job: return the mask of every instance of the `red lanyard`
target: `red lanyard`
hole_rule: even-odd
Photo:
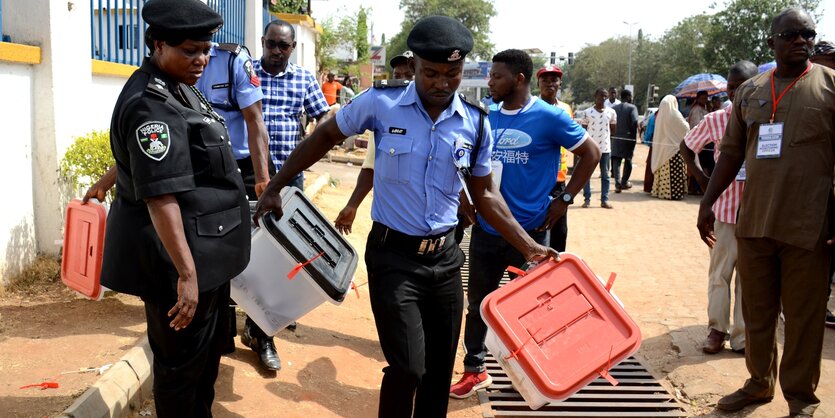
[[[774,120],[778,104],[789,89],[791,89],[797,81],[809,72],[812,67],[812,64],[809,64],[806,69],[785,88],[777,98],[775,95],[775,91],[774,74],[776,71],[776,69],[772,70],[771,77],[771,84],[772,108],[772,112],[770,120],[770,123],[774,123]]]

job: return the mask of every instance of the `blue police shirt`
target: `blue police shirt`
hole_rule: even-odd
[[[457,95],[433,123],[423,106],[412,83],[404,88],[372,89],[357,97],[337,113],[336,122],[342,133],[347,136],[373,130],[375,137],[374,197],[371,214],[373,220],[403,233],[414,236],[428,236],[446,232],[457,224],[457,211],[462,185],[457,173],[456,163],[468,166],[478,130],[480,110],[463,103]],[[488,176],[491,171],[490,160],[493,144],[489,120],[485,117],[481,147],[472,171],[474,176]]]
[[[248,135],[244,118],[240,110],[231,110],[223,109],[232,106],[230,95],[229,83],[230,59],[231,53],[217,48],[218,43],[212,43],[209,62],[196,85],[220,115],[224,117],[231,140],[233,154],[236,159],[249,158]],[[260,79],[254,72],[250,58],[246,51],[242,49],[231,64],[231,68],[233,72],[231,93],[238,104],[238,108],[245,108],[263,99],[263,93],[260,87]]]

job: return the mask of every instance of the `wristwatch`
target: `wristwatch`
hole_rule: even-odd
[[[567,204],[568,205],[570,205],[574,203],[574,199],[572,195],[570,193],[566,192],[562,192],[555,198]]]

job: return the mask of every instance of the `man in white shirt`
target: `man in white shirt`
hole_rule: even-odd
[[[583,125],[585,125],[590,136],[594,139],[601,151],[600,165],[601,191],[601,207],[608,209],[614,208],[608,201],[608,197],[610,182],[609,176],[611,151],[611,136],[615,133],[617,122],[617,114],[613,109],[605,106],[609,101],[607,91],[601,88],[596,91],[594,96],[595,104],[593,107],[586,110]],[[591,195],[591,185],[589,180],[584,187],[584,203],[581,207],[586,208],[590,207]],[[613,87],[612,90],[616,91]]]
[[[612,108],[612,107],[621,103],[621,101],[617,99],[618,95],[617,88],[615,87],[610,87],[608,91],[608,100],[604,100],[604,106],[607,108]]]

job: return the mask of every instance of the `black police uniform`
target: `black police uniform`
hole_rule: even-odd
[[[178,83],[148,60],[127,81],[116,103],[111,122],[111,148],[117,165],[116,196],[108,217],[101,284],[113,290],[139,296],[145,303],[148,337],[154,356],[154,394],[157,414],[161,417],[210,417],[222,343],[226,342],[228,314],[229,281],[244,269],[249,262],[250,244],[249,210],[224,123],[195,88]],[[178,332],[168,325],[172,319],[166,314],[177,302],[178,273],[152,222],[145,199],[164,195],[174,195],[179,205],[185,237],[195,264],[199,293],[196,311],[190,324]],[[198,0],[149,0],[142,11],[151,32],[161,39],[183,39],[206,40],[222,25],[222,17]]]
[[[117,193],[108,218],[102,276],[102,284],[110,289],[139,296],[145,303],[149,338],[154,355],[154,392],[158,410],[173,412],[173,416],[191,416],[190,408],[210,410],[220,354],[219,347],[225,340],[224,318],[228,310],[222,309],[229,297],[229,281],[244,269],[249,261],[250,237],[249,212],[242,184],[228,141],[228,134],[222,120],[201,101],[196,91],[173,80],[146,59],[141,68],[130,77],[116,103],[111,124],[111,146],[117,165]],[[194,259],[200,293],[196,314],[190,325],[178,332],[167,326],[171,319],[167,313],[178,299],[177,284],[179,276],[153,225],[144,199],[174,193],[180,206],[186,238]]]

